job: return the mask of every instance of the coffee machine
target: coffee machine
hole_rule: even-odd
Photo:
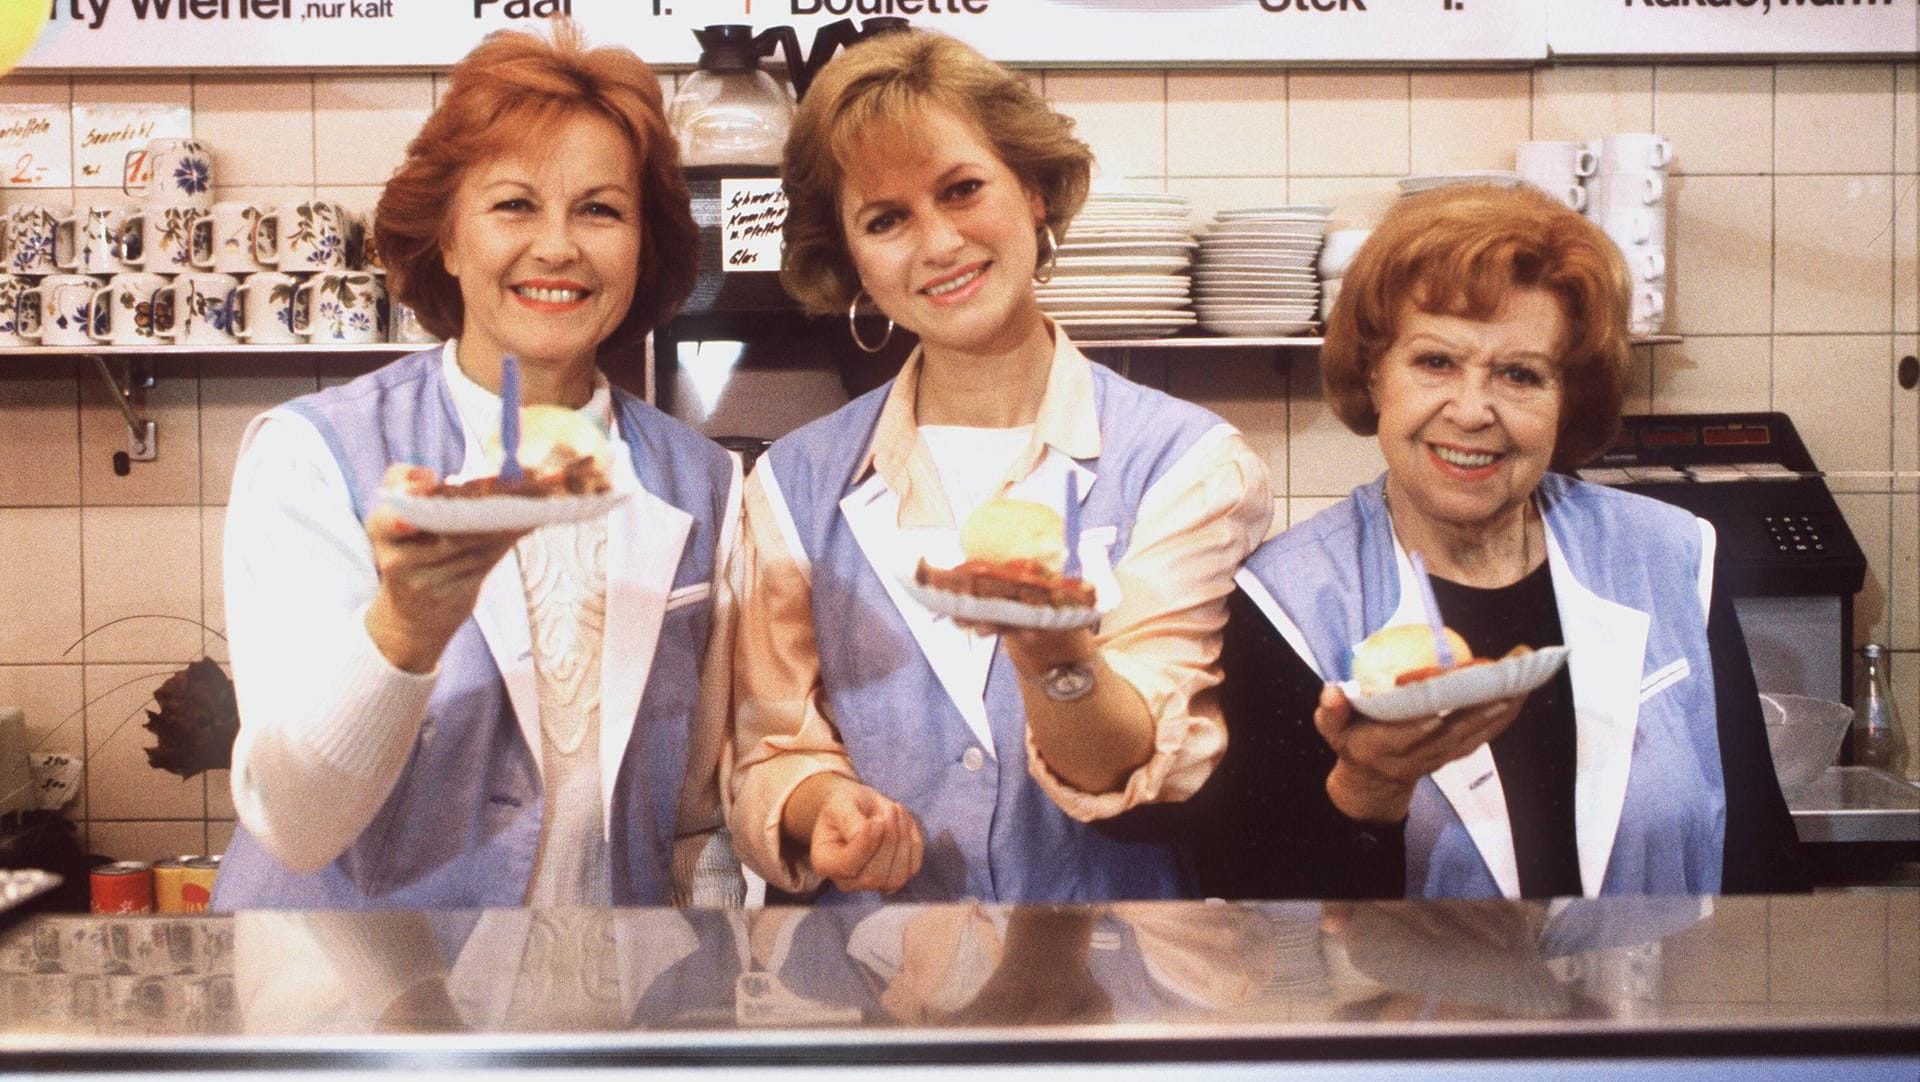
[[[857,24],[849,18],[821,26],[804,56],[794,28],[780,25],[760,32],[735,23],[694,30],[702,50],[696,70],[683,81],[667,112],[682,153],[701,243],[697,284],[679,316],[652,336],[651,387],[654,404],[752,457],[765,443],[892,377],[912,344],[898,333],[881,354],[868,355],[853,346],[845,319],[809,319],[779,285],[780,239],[786,201],[779,182],[779,161],[796,102],[838,49],[907,26],[906,19],[879,16]],[[786,86],[761,67],[778,52],[785,62]],[[880,328],[862,327],[865,338],[879,340]]]

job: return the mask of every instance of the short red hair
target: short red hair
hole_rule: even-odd
[[[676,143],[665,120],[660,84],[652,69],[628,49],[608,47],[587,48],[575,24],[557,18],[551,42],[530,32],[493,32],[453,68],[444,97],[407,148],[405,160],[388,181],[375,211],[375,240],[387,269],[393,297],[415,309],[423,327],[444,339],[460,334],[465,317],[458,281],[447,273],[442,259],[448,211],[464,172],[473,164],[504,153],[535,148],[567,118],[585,113],[611,120],[630,139],[639,173],[641,241],[635,299],[608,344],[629,346],[672,318],[694,287],[700,245]]]
[[[1424,312],[1481,320],[1494,319],[1515,289],[1541,288],[1558,298],[1566,325],[1557,360],[1564,393],[1553,465],[1557,469],[1577,468],[1609,446],[1618,430],[1631,343],[1627,324],[1631,276],[1613,241],[1593,223],[1546,194],[1529,187],[1448,186],[1399,200],[1351,262],[1327,325],[1320,366],[1329,404],[1347,427],[1362,436],[1376,433],[1379,419],[1369,388],[1373,368],[1399,337],[1399,321],[1409,305]]]

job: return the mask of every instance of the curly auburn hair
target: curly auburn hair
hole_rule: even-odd
[[[1479,320],[1495,318],[1514,289],[1540,288],[1558,298],[1566,325],[1557,361],[1564,394],[1552,466],[1564,470],[1584,464],[1610,445],[1618,431],[1631,344],[1628,328],[1631,278],[1615,243],[1597,225],[1533,187],[1445,186],[1400,200],[1366,241],[1345,274],[1320,353],[1323,382],[1333,412],[1357,435],[1374,435],[1380,419],[1369,389],[1374,367],[1398,339],[1402,317],[1409,309]]]
[[[809,312],[818,315],[844,312],[862,289],[840,223],[840,190],[858,145],[871,135],[912,140],[919,137],[920,117],[928,106],[942,107],[975,126],[1026,188],[1041,196],[1046,224],[1060,238],[1085,201],[1090,183],[1093,152],[1072,134],[1074,121],[1054,111],[1023,79],[951,37],[918,29],[881,34],[850,47],[822,70],[799,105],[785,149],[782,174],[789,205],[785,228],[781,283]]]
[[[405,159],[386,184],[375,211],[375,241],[385,263],[393,296],[416,310],[421,325],[443,339],[460,334],[465,311],[458,281],[445,271],[442,248],[449,231],[447,214],[466,169],[490,157],[533,149],[565,120],[578,115],[603,116],[630,139],[639,175],[641,241],[634,302],[606,345],[631,345],[673,317],[694,286],[700,244],[676,144],[665,119],[660,84],[652,69],[628,49],[608,47],[588,48],[576,25],[556,18],[551,41],[529,32],[502,31],[491,34],[453,68],[442,100],[407,147]]]

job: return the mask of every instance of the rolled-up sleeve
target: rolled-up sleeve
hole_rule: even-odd
[[[1239,433],[1223,424],[1193,446],[1147,490],[1139,507],[1127,551],[1113,569],[1122,592],[1118,605],[1100,623],[1096,641],[1106,664],[1139,692],[1154,721],[1154,753],[1117,791],[1094,794],[1074,788],[1051,771],[1028,733],[1029,772],[1060,809],[1081,822],[1105,819],[1142,804],[1184,800],[1200,788],[1225,752],[1226,734],[1217,699],[1221,642],[1235,571],[1267,534],[1274,508],[1266,466]]]
[[[786,801],[805,779],[823,773],[858,778],[825,706],[812,609],[810,571],[770,465],[764,462],[747,479],[740,557],[743,567],[734,659],[735,732],[729,820],[735,846],[743,862],[772,886],[791,892],[810,890],[821,881],[802,855],[782,846],[781,819]]]

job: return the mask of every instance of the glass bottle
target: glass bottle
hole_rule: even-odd
[[[1855,697],[1855,713],[1852,731],[1852,761],[1856,765],[1873,767],[1904,778],[1908,754],[1890,686],[1888,651],[1884,645],[1869,642],[1859,649],[1863,664],[1859,687]]]

